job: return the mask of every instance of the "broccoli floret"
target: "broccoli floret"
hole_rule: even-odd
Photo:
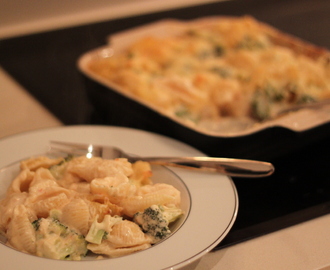
[[[174,207],[175,208],[169,208],[164,206],[152,205],[144,210],[143,212],[139,212],[134,215],[133,220],[136,223],[140,226],[144,233],[148,234],[152,239],[152,243],[156,243],[163,239],[167,237],[171,232],[168,225],[182,215],[182,210],[178,208]]]
[[[270,104],[269,100],[266,95],[259,91],[256,91],[256,93],[254,95],[251,106],[252,110],[251,112],[253,117],[257,120],[261,121],[265,120],[270,117],[271,110],[270,108]]]
[[[107,238],[107,236],[111,231],[112,227],[117,223],[122,221],[122,217],[116,216],[105,215],[105,216],[102,222],[97,222],[98,216],[95,219],[92,224],[88,233],[85,238],[88,242],[96,244],[101,244],[102,240]]]
[[[68,162],[72,160],[74,157],[71,155],[69,155],[58,164],[54,165],[49,168],[49,170],[54,177],[57,180],[62,178],[67,166]]]
[[[39,228],[41,219],[40,218],[32,222],[32,224],[36,232]]]
[[[181,105],[177,107],[175,111],[175,115],[180,118],[191,121],[195,123],[197,123],[199,121],[198,117],[191,112],[191,110],[185,106],[183,104],[181,107]]]
[[[262,121],[267,119],[272,116],[272,106],[276,103],[280,102],[284,102],[285,96],[284,97],[284,92],[268,83],[262,87],[258,87],[255,92],[253,96],[252,103],[252,116],[257,120],[258,120]]]
[[[168,207],[160,205],[159,207],[162,212],[164,218],[167,220],[168,224],[169,224],[173,222],[179,218],[183,213],[183,212],[180,208],[174,207]]]
[[[229,75],[231,75],[229,70],[228,69],[228,68],[217,66],[215,66],[211,68],[210,71],[211,72],[215,74],[216,74],[222,78],[227,78],[231,76]]]
[[[266,45],[263,41],[259,40],[247,35],[236,45],[237,50],[238,49],[253,50],[264,49]]]
[[[59,220],[50,217],[48,218],[41,218],[37,220],[32,223],[36,231],[36,247],[37,249],[36,254],[41,257],[52,258],[50,259],[73,260],[80,260],[83,255],[84,257],[87,253],[87,243],[84,238],[84,236],[72,230],[60,222]]]

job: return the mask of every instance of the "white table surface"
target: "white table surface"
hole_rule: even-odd
[[[330,215],[327,215],[260,237],[217,251],[208,253],[201,259],[182,269],[185,270],[211,270],[215,269],[248,270],[265,269],[269,270],[288,269],[293,270],[330,269]],[[27,131],[43,128],[61,126],[61,122],[37,101],[23,88],[0,67],[0,139],[15,134]],[[9,22],[3,27],[0,26],[0,38],[6,36],[17,35],[33,30],[33,22],[28,28],[23,26],[20,28],[18,24],[11,26]],[[156,5],[157,0],[149,0],[149,11],[156,10],[161,7]],[[50,22],[43,27],[37,27],[34,31],[42,31],[56,26]],[[71,23],[65,20],[61,22],[53,18],[53,22],[57,21],[57,26]],[[81,23],[80,19],[72,22],[72,24]],[[8,29],[16,29],[9,35]],[[129,0],[123,2],[130,6]],[[176,1],[176,6],[180,5],[180,1]],[[93,14],[89,20],[95,19]],[[174,1],[169,1],[168,4],[173,4]],[[116,12],[113,8],[111,12]],[[193,0],[191,3],[198,2]],[[120,11],[122,7],[118,7]]]

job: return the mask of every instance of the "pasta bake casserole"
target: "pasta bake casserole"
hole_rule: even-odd
[[[26,253],[53,259],[74,260],[81,260],[88,252],[103,257],[118,257],[149,248],[153,244],[157,243],[170,235],[170,224],[184,214],[180,207],[181,197],[180,191],[171,185],[163,183],[153,183],[151,179],[152,173],[149,163],[141,161],[131,164],[125,159],[106,160],[95,157],[91,158],[79,157],[63,159],[59,158],[54,159],[43,156],[21,161],[21,170],[8,189],[5,197],[0,202],[0,232],[7,240],[7,245]]]
[[[299,40],[283,33],[248,16],[236,18],[222,17],[188,24],[181,32],[166,36],[147,35],[134,41],[122,52],[118,53],[114,52],[113,56],[95,59],[89,63],[88,69],[97,76],[109,82],[115,87],[140,99],[163,111],[197,125],[207,122],[217,122],[227,119],[244,119],[248,121],[257,122],[269,119],[276,115],[280,110],[285,109],[295,104],[302,104],[330,98],[330,72],[329,55],[327,51]]]

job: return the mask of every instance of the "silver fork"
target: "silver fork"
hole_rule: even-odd
[[[179,167],[187,169],[215,172],[231,176],[248,178],[263,177],[271,175],[274,171],[274,167],[271,163],[259,161],[243,159],[208,157],[142,157],[126,153],[122,150],[116,147],[87,144],[74,143],[68,142],[50,141],[50,152],[59,154],[59,153],[77,156],[86,155],[86,157],[101,157],[105,159],[125,158],[130,162],[134,162],[140,160],[146,161],[152,164]]]

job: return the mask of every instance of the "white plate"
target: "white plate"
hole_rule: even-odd
[[[221,242],[230,230],[236,218],[238,207],[238,198],[236,189],[232,181],[229,177],[217,174],[193,172],[176,168],[171,169],[182,182],[178,184],[186,191],[183,200],[189,204],[186,218],[181,227],[166,240],[146,250],[119,258],[94,261],[57,261],[24,254],[0,244],[1,265],[5,265],[8,270],[24,269],[27,265],[30,269],[45,268],[49,270],[120,269],[178,269],[200,258]],[[0,148],[2,153],[0,157],[0,168],[26,157],[47,152],[49,140],[54,140],[115,145],[129,152],[140,155],[189,156],[199,156],[204,155],[192,147],[175,140],[159,135],[139,130],[116,127],[94,126],[73,126],[59,128],[45,129],[16,135],[0,140]],[[4,194],[4,189],[10,184],[8,179],[3,180],[0,175],[0,196]]]

